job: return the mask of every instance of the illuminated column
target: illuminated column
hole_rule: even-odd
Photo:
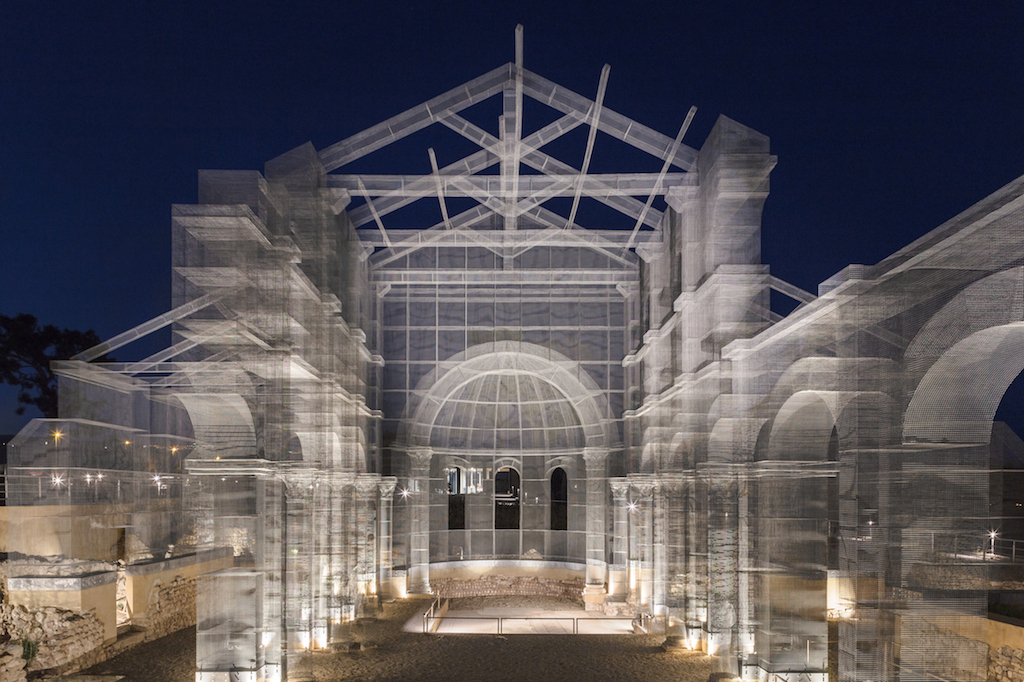
[[[363,474],[358,477],[355,485],[357,494],[356,503],[357,560],[356,569],[358,584],[357,617],[364,617],[376,612],[377,603],[376,592],[376,565],[375,556],[376,545],[374,534],[376,527],[376,506],[379,475]]]
[[[379,543],[378,578],[379,588],[382,596],[389,597],[395,596],[391,581],[393,560],[392,561],[393,496],[397,479],[393,476],[382,477],[378,485],[379,502],[378,506],[379,514],[378,545]]]
[[[606,466],[608,450],[603,448],[585,448],[583,456],[586,466],[587,479],[586,484],[586,584],[584,599],[587,609],[594,610],[599,609],[605,598],[604,584],[607,566],[605,556],[605,506]]]
[[[653,587],[653,494],[656,486],[653,476],[637,474],[630,477],[632,487],[635,492],[635,501],[638,507],[637,512],[631,515],[631,534],[637,537],[635,578],[632,584],[631,597],[638,605],[650,609],[652,605]]]
[[[737,620],[737,586],[738,536],[737,532],[738,488],[733,465],[717,464],[712,467],[709,463],[708,506],[708,550],[707,577],[708,611],[706,624],[709,654],[722,656],[729,664],[728,671],[736,673],[731,664],[736,659],[732,636]]]
[[[668,496],[672,494],[678,494],[680,483],[677,477],[670,474],[661,474],[655,484],[653,494],[653,531],[654,535],[653,554],[653,613],[658,616],[668,616],[668,554],[669,538],[668,515]]]
[[[287,471],[282,477],[285,487],[284,534],[283,545],[285,549],[283,582],[284,586],[284,613],[286,633],[286,646],[289,656],[310,647],[313,642],[313,609],[310,579],[313,550],[311,527],[311,512],[313,497],[313,476],[310,470],[296,468]]]
[[[416,448],[408,450],[411,465],[409,493],[412,497],[412,512],[410,516],[410,563],[408,575],[409,592],[413,594],[429,594],[431,590],[429,582],[429,468],[433,453],[430,448]]]
[[[738,502],[738,561],[737,590],[739,637],[739,652],[744,655],[752,655],[754,651],[754,643],[753,606],[750,596],[750,588],[749,576],[752,565],[750,555],[749,514],[749,499],[750,495],[749,484],[745,477],[741,477],[739,481],[740,490]]]
[[[624,601],[628,595],[629,586],[628,579],[628,500],[629,482],[626,478],[610,479],[610,485],[614,501],[612,566],[609,572],[609,594],[612,601]]]

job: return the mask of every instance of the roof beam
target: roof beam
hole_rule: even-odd
[[[609,109],[604,109],[598,128],[603,132],[662,160],[669,159],[671,164],[686,171],[696,169],[697,151],[687,145],[674,146],[671,138]],[[584,117],[590,110],[593,102],[530,71],[524,69],[524,94],[567,114],[573,112]]]
[[[435,154],[433,148],[428,148],[428,154],[436,187],[437,194],[442,215],[443,221],[447,229],[451,230],[452,228],[445,200],[443,185],[438,170]],[[389,242],[387,246],[391,246]],[[366,199],[369,203],[369,198]]]
[[[438,179],[445,197],[467,197],[475,195],[493,195],[505,199],[509,196],[503,193],[499,176],[489,175],[445,174],[443,169],[439,169],[436,175],[427,176],[434,180],[434,187],[427,186],[421,181],[425,176],[413,175],[327,175],[328,187],[348,190],[354,193],[359,191],[359,181],[362,180],[367,191],[371,196],[387,199],[398,197],[417,199],[427,198],[436,194]],[[666,194],[672,187],[688,185],[697,176],[686,173],[666,173],[659,186],[658,173],[588,174],[582,183],[584,194],[591,197],[604,196],[624,196],[635,197]],[[564,180],[563,174],[549,175],[520,175],[519,180],[523,195],[550,190],[554,186],[563,186]],[[549,196],[572,196],[574,188],[571,183],[568,188]],[[456,187],[450,180],[459,180],[460,187]],[[378,211],[383,201],[377,201]]]
[[[483,238],[501,246],[517,248],[534,241],[538,235],[544,235],[546,243],[552,246],[572,246],[584,241],[605,246],[609,248],[618,249],[617,253],[621,254],[621,248],[629,238],[629,234],[626,230],[604,229],[553,230],[549,228],[522,230],[512,233],[503,231],[477,228],[471,231],[454,230],[437,233],[417,228],[411,229],[401,229],[389,228],[388,232],[396,247],[419,242],[424,238],[432,238],[431,245],[439,246],[463,247],[477,243]],[[378,230],[367,230],[359,231],[359,237],[364,243],[379,247],[384,245]],[[643,231],[637,237],[637,243],[660,242],[660,234],[653,231]],[[440,239],[433,239],[435,235],[440,235]],[[537,210],[546,210],[539,206]]]
[[[216,294],[206,294],[139,325],[116,336],[107,341],[72,356],[71,360],[89,362],[162,328],[215,303],[232,291],[221,291]]]
[[[562,117],[527,137],[522,142],[523,148],[538,148],[543,146],[583,124],[583,118],[575,115],[568,115]],[[484,149],[447,166],[440,171],[440,175],[473,175],[491,166],[499,161],[496,147],[494,150]],[[377,202],[376,207],[382,216],[411,203],[417,198],[394,197]],[[373,219],[367,207],[361,206],[348,213],[356,228],[367,224]],[[433,185],[432,177],[428,176],[421,176],[410,184],[410,188],[429,190]],[[328,175],[327,180],[330,186],[334,176]]]
[[[571,226],[574,222],[578,208],[583,186],[591,158],[602,109],[605,92],[610,71],[610,65],[604,64],[601,74],[596,99],[591,108],[589,117],[590,127],[583,163],[579,176],[576,181],[576,189],[569,217],[566,223],[566,227]],[[640,219],[641,223],[643,215]]]
[[[639,217],[633,229],[629,240],[626,247],[627,250],[631,248],[636,235],[639,231],[647,213],[650,209],[657,192],[661,189],[661,185],[667,173],[670,163],[670,158],[675,155],[675,150],[680,144],[696,112],[696,107],[692,105],[675,139],[672,154],[666,158],[659,173],[655,188],[650,194]]]
[[[524,151],[521,158],[522,162],[541,172],[554,177],[579,175],[580,171],[572,166],[536,149],[526,150],[524,141]],[[439,121],[490,151],[500,155],[500,142],[487,132],[456,114],[452,114]],[[630,196],[598,196],[587,195],[634,219],[641,214],[643,204]],[[662,215],[660,211],[650,210],[644,220],[645,224],[658,229]]]
[[[506,89],[511,79],[512,64],[506,64],[464,84],[320,151],[319,158],[326,172],[330,172],[368,154],[429,126],[442,116],[465,109]]]
[[[359,189],[365,200],[383,238],[386,245],[390,248],[391,242],[380,216],[376,210],[372,201],[363,184],[361,179],[358,180]]]
[[[371,258],[371,268],[379,267],[398,259],[411,252],[427,246],[446,237],[445,223],[440,223],[424,230],[417,231],[421,233],[433,233],[429,236],[425,236],[418,239],[414,238],[407,239],[393,245],[390,253],[385,252],[381,255],[374,254]],[[469,227],[493,215],[493,211],[481,205],[452,217],[450,221],[452,231],[462,231],[468,238],[472,238],[473,230],[461,230],[459,229]]]

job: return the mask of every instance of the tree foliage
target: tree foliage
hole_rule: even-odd
[[[19,388],[17,414],[23,414],[27,405],[34,405],[47,417],[56,417],[58,405],[57,394],[57,380],[50,366],[51,361],[68,359],[80,352],[98,344],[102,341],[93,330],[81,331],[57,327],[52,325],[40,326],[35,316],[23,313],[11,317],[0,314],[0,376],[4,382]]]

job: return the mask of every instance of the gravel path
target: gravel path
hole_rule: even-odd
[[[354,638],[369,645],[365,650],[339,653],[323,652],[311,653],[292,665],[292,675],[320,682],[351,680],[405,681],[480,681],[495,682],[526,680],[545,682],[590,682],[670,679],[679,682],[706,682],[711,672],[711,658],[697,653],[666,653],[659,647],[665,636],[630,636],[454,635],[434,636],[402,631],[404,624],[426,608],[428,602],[409,600],[386,604],[380,620],[356,626]],[[87,670],[84,674],[125,674],[125,682],[195,682],[195,628],[189,628],[138,647]],[[508,606],[536,608],[580,608],[569,603],[543,598],[464,598],[452,604],[462,609]]]

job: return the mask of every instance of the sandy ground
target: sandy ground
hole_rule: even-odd
[[[478,680],[492,682],[527,680],[543,682],[583,681],[674,680],[678,682],[706,682],[711,672],[711,658],[695,653],[665,653],[660,646],[665,636],[626,635],[622,636],[591,635],[569,636],[519,635],[429,635],[405,631],[403,626],[424,611],[428,602],[408,600],[386,604],[379,620],[355,627],[354,639],[366,642],[369,648],[356,651],[310,653],[294,664],[290,676],[323,682],[347,680],[414,681]],[[194,682],[195,630],[190,628],[132,649],[82,673],[125,675],[124,682]],[[569,603],[540,599],[490,597],[454,600],[452,606],[462,610],[503,607],[580,608]]]

